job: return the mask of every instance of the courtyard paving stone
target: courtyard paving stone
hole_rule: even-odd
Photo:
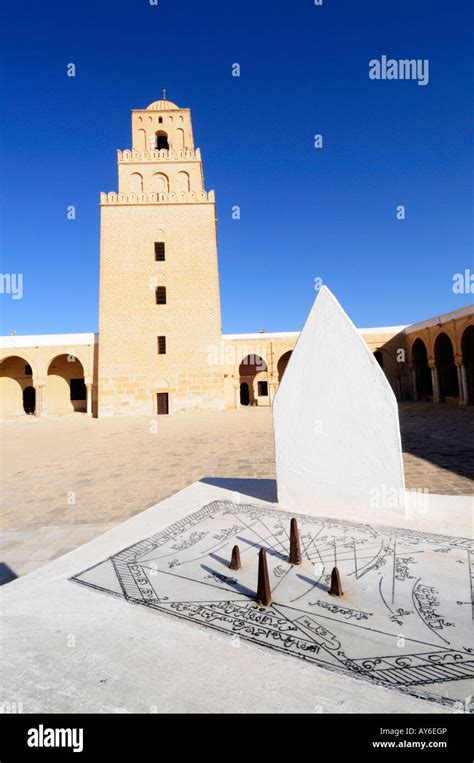
[[[0,581],[29,572],[54,557],[81,544],[202,478],[249,478],[275,480],[275,468],[271,413],[270,409],[246,408],[239,411],[187,414],[151,419],[144,417],[117,417],[97,420],[81,415],[39,419],[30,417],[2,422],[0,432],[2,447],[2,536]],[[406,483],[407,488],[427,488],[430,492],[457,495],[474,495],[474,407],[465,408],[427,403],[401,403],[400,415]]]

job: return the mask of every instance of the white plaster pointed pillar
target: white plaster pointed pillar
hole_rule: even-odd
[[[343,511],[347,517],[358,517],[370,510],[375,518],[402,513],[404,506],[404,478],[397,401],[386,376],[354,325],[330,291],[324,285],[320,290],[291,356],[274,400],[273,411],[278,499],[282,509],[323,516]]]
[[[433,395],[433,402],[440,403],[440,396],[439,377],[438,370],[437,366],[434,364],[430,366],[432,379]]]

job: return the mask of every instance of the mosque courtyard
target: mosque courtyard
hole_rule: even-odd
[[[236,492],[241,488],[240,480],[263,480],[267,500],[276,500],[275,469],[271,408],[250,407],[228,412],[182,414],[168,417],[117,417],[94,419],[82,414],[40,418],[31,416],[2,420],[0,432],[2,440],[2,520],[3,530],[0,576],[2,584],[25,574],[66,553],[196,481],[207,477],[216,485],[220,479],[234,478]],[[406,485],[408,489],[424,489],[434,493],[471,496],[474,492],[474,408],[419,402],[404,402],[399,406]]]

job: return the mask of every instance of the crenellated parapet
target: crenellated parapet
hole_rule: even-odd
[[[163,192],[153,193],[122,193],[110,192],[108,193],[100,192],[100,206],[104,205],[159,204],[167,203],[171,204],[194,203],[215,203],[215,194],[212,189],[208,192],[203,191],[197,192],[171,192],[167,193]]]
[[[194,149],[159,149],[141,150],[127,149],[122,151],[118,150],[117,153],[119,163],[136,163],[164,161],[168,161],[172,162],[179,161],[201,160],[201,153],[199,148]]]

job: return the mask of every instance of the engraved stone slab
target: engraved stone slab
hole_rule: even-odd
[[[324,285],[318,294],[292,354],[274,401],[273,414],[279,503],[290,510],[311,513],[329,513],[333,510],[343,510],[346,516],[354,516],[372,506],[376,517],[383,512],[402,513],[404,504],[404,479],[397,402],[383,371],[353,324],[330,291]]]
[[[427,532],[292,513],[268,507],[218,499],[160,531],[77,574],[71,579],[98,592],[105,592],[150,609],[149,616],[173,616],[227,633],[236,646],[240,638],[343,674],[443,704],[463,703],[471,693],[474,664],[472,641],[472,540]],[[272,604],[264,609],[255,603],[259,548],[267,550]],[[293,515],[298,519],[303,563],[294,567],[288,561],[290,521]],[[340,572],[345,596],[336,600],[328,594],[331,570],[336,562]],[[239,571],[229,570],[232,547],[239,544],[242,566]]]

